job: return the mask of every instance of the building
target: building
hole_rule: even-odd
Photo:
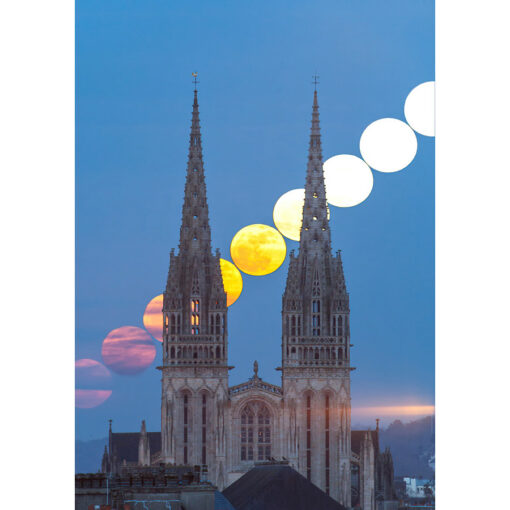
[[[170,466],[162,464],[158,466],[147,466],[123,467],[116,473],[79,474],[75,476],[75,510],[83,510],[100,509],[109,510],[113,509],[134,510],[142,508],[151,508],[151,510],[162,510],[170,508],[174,510],[215,510],[216,488],[208,482],[201,480],[201,474],[189,466]]]
[[[365,510],[376,509],[376,500],[393,496],[391,453],[379,454],[378,435],[367,431],[351,432],[350,351],[349,297],[346,287],[340,252],[332,253],[323,167],[317,91],[314,92],[311,129],[306,175],[305,195],[299,252],[291,255],[282,305],[282,334],[281,387],[260,379],[256,360],[253,375],[243,384],[229,387],[228,340],[228,313],[220,266],[220,252],[212,252],[197,96],[195,89],[179,248],[177,253],[172,249],[163,308],[164,322],[163,331],[161,433],[147,433],[144,422],[140,433],[115,434],[110,430],[109,447],[103,458],[103,471],[116,471],[123,465],[152,465],[160,462],[181,465],[189,464],[203,466],[212,482],[221,490],[231,485],[258,462],[276,458],[288,460],[291,467],[346,508],[351,506],[351,486],[357,503]],[[380,476],[389,470],[392,476]]]
[[[408,498],[413,499],[419,499],[430,500],[434,499],[435,495],[435,484],[434,480],[422,479],[408,477],[404,477],[403,480],[405,483],[405,493]]]

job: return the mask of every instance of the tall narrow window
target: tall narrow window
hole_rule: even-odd
[[[309,394],[306,399],[306,471],[307,479],[311,482],[311,398]]]
[[[200,303],[199,299],[191,299],[191,334],[196,335],[200,333]]]
[[[260,461],[267,460],[271,455],[271,449],[272,445],[271,438],[271,418],[269,410],[266,405],[260,402],[250,402],[244,408],[241,414],[241,461],[251,461],[256,460]]]
[[[325,400],[325,491],[329,496],[330,486],[330,404],[329,395],[326,395]]]
[[[207,464],[207,454],[206,456],[207,447],[206,449],[207,443],[207,398],[204,393],[202,396],[202,457],[201,461],[203,465]]]
[[[183,422],[184,426],[183,435],[183,460],[184,464],[188,464],[188,435],[189,415],[188,417],[189,411],[189,399],[187,393],[183,399]]]
[[[312,302],[312,335],[315,336],[320,336],[320,299],[314,299]]]

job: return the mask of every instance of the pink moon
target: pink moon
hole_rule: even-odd
[[[112,390],[108,389],[111,385],[111,373],[103,364],[93,359],[84,358],[75,361],[75,377],[76,381],[75,400],[76,407],[86,409],[97,407],[106,401],[112,395]]]
[[[132,326],[124,326],[111,331],[103,341],[102,350],[102,355],[104,363],[114,372],[121,375],[134,375],[139,373],[146,369],[154,361],[156,354],[156,349],[151,336],[144,330],[140,328]]]

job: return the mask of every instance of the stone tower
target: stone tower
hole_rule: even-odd
[[[227,307],[220,266],[220,255],[218,249],[213,256],[211,249],[211,239],[204,173],[197,93],[195,89],[187,169],[178,255],[171,251],[167,285],[164,293],[163,314],[163,365],[159,367],[162,372],[161,433],[161,461],[191,465],[201,465],[208,470],[208,478],[222,488],[224,484],[226,453],[226,440],[225,415],[228,399]]]
[[[332,255],[322,156],[317,95],[315,90],[305,189],[305,198],[298,256],[291,252],[287,279],[282,306],[282,386],[284,401],[284,422],[283,431],[286,451],[291,464],[307,478],[345,506],[350,508],[350,391],[349,334],[349,298],[345,284],[340,252]]]

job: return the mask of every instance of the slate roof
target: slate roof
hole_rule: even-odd
[[[215,503],[214,510],[235,510],[235,509],[222,493],[218,491],[215,491]]]
[[[124,459],[127,462],[138,462],[138,449],[140,436],[140,432],[127,433],[112,433],[113,452],[121,463]],[[148,432],[151,456],[160,451],[161,451],[161,432]]]
[[[223,491],[223,494],[237,510],[308,510],[312,509],[331,510],[347,510],[344,506],[337,502],[300,474],[289,466],[281,465],[264,465],[256,466]]]
[[[370,432],[372,436],[372,441],[374,445],[375,450],[376,454],[379,450],[379,446],[378,433],[376,430],[351,430],[351,449],[355,454],[360,455],[361,447],[361,443],[364,437],[366,432]]]

